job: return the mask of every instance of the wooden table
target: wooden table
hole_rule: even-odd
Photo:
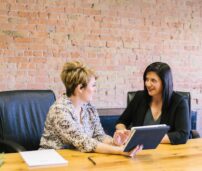
[[[193,139],[189,140],[187,144],[183,145],[171,145],[165,144],[159,145],[157,149],[153,150],[146,150],[139,152],[135,158],[133,159],[123,156],[117,155],[113,155],[90,153],[82,153],[77,151],[69,150],[60,150],[58,151],[63,157],[69,161],[68,165],[58,167],[58,166],[42,168],[34,168],[34,170],[52,171],[69,170],[73,171],[80,170],[93,170],[100,171],[98,170],[109,171],[133,171],[180,171],[198,171],[202,170],[202,138],[198,139]],[[14,153],[10,154],[5,154],[5,163],[0,167],[0,171],[17,171],[32,170],[26,165],[21,157],[18,153]],[[90,155],[97,164],[94,165],[87,159]]]

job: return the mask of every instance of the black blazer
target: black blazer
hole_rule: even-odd
[[[170,129],[167,135],[169,137],[171,144],[181,144],[186,143],[189,137],[190,129],[189,109],[188,105],[188,101],[182,96],[174,92],[173,93],[171,99],[171,103],[168,112],[162,112],[161,119],[161,124],[166,124],[170,126]],[[137,91],[135,95],[134,99],[133,99],[120,117],[117,123],[121,123],[125,125],[128,129],[132,126],[141,126],[143,125],[145,116],[147,111],[149,107],[149,105],[146,99],[146,95],[145,95],[144,91]]]

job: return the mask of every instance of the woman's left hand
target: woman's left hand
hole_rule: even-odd
[[[124,145],[127,141],[130,135],[131,131],[129,130],[117,130],[114,134],[113,138],[114,144],[119,146]]]
[[[143,145],[137,145],[134,149],[129,152],[129,156],[132,158],[134,158],[136,154],[142,150],[143,149]]]

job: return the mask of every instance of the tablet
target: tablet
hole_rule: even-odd
[[[143,149],[155,149],[159,144],[164,136],[168,131],[170,127],[164,124],[160,124],[158,125],[153,125],[136,127],[132,127],[131,130],[131,134],[127,142],[126,143],[124,150],[124,152],[128,152],[130,151],[138,145],[143,145]]]

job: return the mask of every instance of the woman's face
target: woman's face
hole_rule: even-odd
[[[156,73],[151,71],[152,72],[148,72],[146,75],[145,85],[147,89],[149,95],[152,96],[158,96],[158,95],[162,96],[163,87],[162,82],[160,78]]]
[[[86,87],[82,88],[82,92],[80,98],[81,96],[82,101],[86,102],[90,102],[91,101],[96,90],[96,82],[95,77],[91,77],[89,82]]]

